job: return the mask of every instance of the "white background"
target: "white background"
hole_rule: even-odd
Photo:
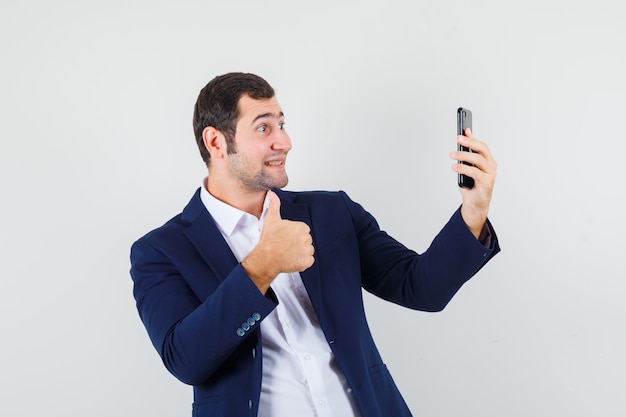
[[[454,149],[456,107],[473,109],[475,136],[489,143],[500,166],[490,215],[504,250],[459,292],[445,311],[434,314],[409,311],[366,296],[370,324],[383,356],[415,416],[569,416],[626,416],[626,365],[624,240],[624,138],[626,79],[624,14],[619,1],[359,1],[307,2],[268,0],[161,2],[15,1],[0,4],[0,257],[0,416],[113,416],[191,416],[192,390],[166,373],[135,311],[128,257],[131,242],[179,212],[206,175],[191,129],[192,109],[199,90],[214,76],[231,71],[255,72],[268,80],[276,89],[294,145],[288,164],[291,190],[342,189],[377,217],[381,227],[410,247],[422,252],[461,201],[448,153]]]

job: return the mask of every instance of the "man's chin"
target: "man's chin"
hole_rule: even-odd
[[[264,191],[268,191],[272,189],[280,189],[285,187],[288,183],[288,178],[283,179],[285,180],[278,181],[280,180],[264,181],[259,183],[257,188]]]
[[[275,180],[268,183],[268,184],[270,187],[270,189],[280,189],[285,187],[288,183],[288,179],[286,175],[285,176],[283,179],[279,180]]]

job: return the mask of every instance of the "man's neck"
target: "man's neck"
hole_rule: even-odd
[[[266,190],[249,190],[245,189],[239,184],[223,184],[211,180],[210,175],[204,182],[205,189],[215,198],[225,203],[238,209],[260,218],[263,210],[263,206],[267,192]]]

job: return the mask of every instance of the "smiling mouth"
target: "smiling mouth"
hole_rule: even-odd
[[[264,163],[266,164],[264,165],[269,166],[282,166],[284,165],[284,161],[268,161]]]

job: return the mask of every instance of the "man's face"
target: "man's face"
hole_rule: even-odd
[[[281,188],[287,185],[288,179],[285,169],[285,163],[287,154],[291,148],[291,141],[284,129],[284,116],[276,98],[256,100],[244,94],[238,102],[239,116],[236,126],[234,143],[235,149],[230,149],[226,157],[231,175],[236,179],[247,189],[252,191],[276,188]]]

